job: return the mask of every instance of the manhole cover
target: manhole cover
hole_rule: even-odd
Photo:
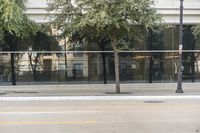
[[[105,92],[105,94],[119,94],[117,95],[124,94],[131,94],[131,92],[123,92],[119,93],[113,92]]]
[[[39,92],[33,92],[29,91],[31,92],[27,91],[16,91],[12,93],[29,93],[31,94],[34,93],[32,94],[37,93]]]
[[[163,101],[144,101],[144,103],[163,103]]]
[[[0,93],[0,95],[6,95],[8,93]]]

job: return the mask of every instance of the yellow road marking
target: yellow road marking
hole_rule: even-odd
[[[96,120],[90,120],[88,121],[70,121],[56,122],[44,122],[46,121],[42,122],[40,121],[31,122],[27,121],[28,122],[22,121],[18,121],[4,122],[0,122],[0,125],[77,125],[92,124],[96,124]]]

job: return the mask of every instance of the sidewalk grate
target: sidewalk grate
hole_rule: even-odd
[[[105,92],[105,94],[114,94],[118,95],[122,94],[120,95],[127,94],[133,94],[130,92],[123,92],[119,93],[113,92]]]
[[[144,103],[165,103],[162,101],[144,101]]]
[[[8,93],[0,93],[0,95],[6,95]]]

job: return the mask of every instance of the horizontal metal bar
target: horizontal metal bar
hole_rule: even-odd
[[[114,51],[0,51],[0,54],[8,54],[12,53],[19,54],[29,54],[33,53],[48,54],[59,54],[66,53],[70,54],[77,53],[114,53]],[[178,53],[178,50],[137,50],[135,51],[117,51],[120,53]],[[194,52],[198,52],[196,53],[200,52],[200,50],[183,50],[183,53]]]
[[[61,53],[59,54],[66,53],[114,53],[114,51],[0,51],[0,54],[5,54],[9,53],[7,54],[12,53],[21,54],[25,53],[24,54],[28,53],[27,54],[33,53],[50,54],[48,53],[57,54]]]

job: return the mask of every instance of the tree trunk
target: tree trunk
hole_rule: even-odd
[[[111,41],[114,52],[114,59],[115,69],[115,73],[116,87],[116,93],[120,93],[120,84],[119,69],[119,57],[117,47],[117,39],[114,37],[110,39],[113,41]]]
[[[29,59],[32,71],[33,71],[33,75],[34,81],[37,81],[37,66],[38,58],[38,54],[35,60],[35,65],[33,65],[32,60],[32,56],[31,58],[32,54],[30,54],[29,57]]]
[[[64,53],[65,57],[65,81],[69,80],[68,79],[68,75],[67,66],[67,52],[66,54],[67,49],[67,45],[66,38],[64,40],[65,54]]]
[[[34,79],[36,81],[38,81],[37,76],[37,69],[38,57],[38,53],[37,56],[35,58],[35,63],[33,71]]]
[[[105,54],[106,53],[102,52],[101,55],[103,63],[102,66],[103,64],[103,74],[104,84],[107,84],[107,74],[106,63],[106,59]],[[103,52],[104,50],[105,50],[104,47],[104,40],[100,38],[99,39],[99,46]]]
[[[193,52],[191,54],[191,58],[190,63],[192,74],[192,82],[195,82],[195,56]]]
[[[150,58],[149,71],[149,83],[152,83],[153,71],[153,60],[152,53],[150,53]]]
[[[153,59],[153,55],[154,54],[150,53],[150,58],[149,71],[149,83],[152,83],[153,79],[152,80],[153,76],[153,62],[154,64]],[[149,50],[152,50],[153,42],[152,37],[153,39],[153,33],[151,29],[148,31],[150,31],[149,44]]]
[[[119,54],[117,47],[117,39],[115,33],[111,34],[108,34],[111,40],[111,42],[114,52],[114,59],[115,69],[115,73],[116,87],[116,93],[120,93],[120,83],[119,68],[119,57],[118,52]]]
[[[12,85],[16,85],[16,80],[15,67],[15,63],[14,58],[15,54],[13,53],[11,53],[11,66],[12,80]]]
[[[162,77],[160,77],[163,82],[165,82],[162,80],[166,80],[164,78],[164,71],[163,67],[163,63],[162,59],[163,61],[163,57],[162,53],[159,53],[159,60],[160,66],[160,70],[161,74],[160,72],[161,76]],[[159,74],[159,76],[160,76],[160,75]]]
[[[11,53],[11,67],[12,81],[12,85],[16,85],[16,80],[15,65],[15,54],[13,53]],[[8,36],[9,40],[10,50],[12,52],[16,51],[16,46],[14,45],[17,45],[13,43],[16,43],[14,41],[14,37],[13,39],[12,35],[8,35],[9,37]]]
[[[195,64],[196,68],[195,66],[196,70],[196,75],[198,79],[200,73],[199,68],[198,60],[197,59],[199,58],[199,54],[198,53],[195,57]]]
[[[115,71],[116,85],[116,93],[120,93],[120,86],[119,73],[119,58],[118,51],[116,50],[114,50],[114,57],[115,67]]]
[[[87,53],[88,59],[88,85],[90,83],[90,79],[93,79],[92,72],[91,73],[92,68],[92,66],[91,68],[92,64],[93,60],[92,62],[92,57],[91,53]]]
[[[103,74],[104,80],[104,84],[107,84],[107,73],[106,66],[105,53],[102,53],[103,65],[102,63],[103,67]]]
[[[37,78],[37,71],[38,70],[34,69],[33,70],[34,81],[35,81],[39,80]]]

